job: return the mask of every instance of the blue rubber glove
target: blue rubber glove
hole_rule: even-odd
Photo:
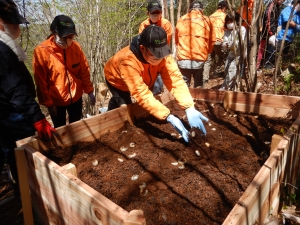
[[[206,130],[204,126],[202,121],[208,122],[209,121],[206,117],[202,115],[202,113],[197,110],[193,107],[191,107],[185,110],[186,112],[187,118],[191,127],[195,127],[199,129],[206,135]]]
[[[178,118],[171,114],[167,117],[167,121],[171,123],[176,130],[176,131],[180,133],[180,134],[184,139],[187,142],[189,142],[189,133],[186,129],[182,123]]]

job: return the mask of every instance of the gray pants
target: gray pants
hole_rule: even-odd
[[[239,57],[234,58],[228,57],[225,63],[225,69],[224,71],[226,76],[222,85],[221,89],[226,90],[232,90],[236,89],[234,87],[236,83],[237,69],[236,61],[237,62],[239,61]]]
[[[209,80],[210,69],[211,69],[212,64],[215,64],[215,73],[219,73],[221,72],[221,68],[224,58],[224,53],[222,50],[222,43],[220,42],[216,42],[213,49],[212,53],[208,55],[208,59],[206,61],[204,65],[203,80],[205,81]]]

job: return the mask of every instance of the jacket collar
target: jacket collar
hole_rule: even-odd
[[[139,61],[145,64],[149,64],[144,58],[141,51],[140,50],[140,35],[136,35],[138,36],[133,37],[132,41],[130,45],[130,49]]]

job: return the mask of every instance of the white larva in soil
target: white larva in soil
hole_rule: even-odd
[[[128,155],[128,158],[132,158],[136,156],[136,153],[135,153]]]
[[[145,196],[148,194],[148,190],[144,190],[144,188],[142,189],[140,189],[140,195]]]
[[[207,124],[210,126],[212,126],[212,124],[210,123]]]
[[[179,160],[178,158],[178,162],[181,166],[182,165],[186,163],[186,159],[180,158]]]
[[[178,164],[178,162],[172,162],[171,164],[175,166],[179,165]]]
[[[195,137],[195,131],[192,131],[191,134],[192,137]]]
[[[175,133],[171,133],[172,138],[173,137],[176,137],[178,135]]]
[[[139,177],[139,175],[134,175],[131,177],[131,181],[132,179],[133,181],[138,179]]]
[[[195,153],[197,156],[201,156],[200,152],[197,150],[196,149]]]
[[[142,189],[146,187],[146,183],[144,181],[140,186],[139,184],[139,188]]]
[[[184,164],[180,165],[177,167],[180,169],[184,169],[185,168]]]
[[[123,162],[124,160],[122,158],[118,158],[119,163],[120,162]]]
[[[267,144],[265,145],[268,145],[272,143],[267,141],[263,143]]]
[[[234,113],[233,117],[237,117],[236,113],[235,115]]]
[[[128,148],[124,146],[123,146],[119,148],[121,149],[120,150],[123,152],[125,152]]]
[[[98,160],[95,160],[92,162],[93,166],[97,166],[98,164]]]
[[[216,131],[216,128],[213,128],[210,130],[215,131]]]
[[[122,133],[127,133],[127,130],[123,130],[125,131],[122,131]]]
[[[214,104],[212,102],[211,107],[214,107]]]
[[[210,144],[207,142],[204,144],[208,147],[210,147]]]
[[[135,143],[131,143],[128,145],[132,148],[135,147]]]

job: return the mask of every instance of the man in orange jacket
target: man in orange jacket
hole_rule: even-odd
[[[131,45],[122,49],[109,59],[104,68],[104,72],[108,87],[113,96],[109,101],[108,110],[114,109],[124,105],[132,103],[131,96],[136,100],[138,104],[159,120],[165,120],[171,123],[184,139],[187,143],[189,140],[189,133],[179,119],[170,113],[169,109],[154,97],[153,93],[150,90],[156,80],[158,73],[161,74],[162,79],[166,87],[180,105],[186,112],[189,123],[191,127],[196,127],[206,134],[206,130],[201,120],[207,121],[209,120],[194,108],[194,103],[189,91],[175,62],[171,55],[171,51],[167,43],[167,35],[164,29],[158,26],[150,25],[144,29],[141,34],[133,38]]]
[[[215,12],[209,17],[212,24],[213,24],[212,31],[214,37],[215,37],[213,50],[211,54],[210,53],[206,62],[205,61],[203,76],[203,80],[204,84],[208,82],[211,66],[213,63],[215,67],[214,76],[219,76],[219,75],[221,71],[221,66],[223,62],[224,58],[224,53],[222,49],[223,38],[224,34],[225,21],[226,13],[228,6],[226,1],[222,1],[220,2],[219,2],[217,11]]]
[[[247,30],[249,26],[251,26],[253,14],[254,0],[244,0],[242,5],[240,6],[238,11],[241,15],[243,20],[242,24]],[[241,11],[242,8],[242,13]]]
[[[70,17],[64,15],[60,15],[55,17],[50,26],[52,33],[51,37],[43,42],[35,48],[34,53],[33,64],[34,76],[37,88],[37,95],[40,104],[47,107],[55,127],[66,125],[66,111],[68,112],[69,118],[69,123],[77,121],[82,118],[82,96],[84,92],[88,94],[91,101],[91,105],[95,105],[95,97],[93,93],[94,89],[90,79],[90,72],[88,63],[79,43],[73,40],[74,36],[77,35],[74,22]]]
[[[177,23],[175,31],[175,43],[177,47],[177,54],[178,66],[188,86],[190,85],[192,74],[194,79],[194,87],[203,87],[203,71],[204,63],[207,59],[213,48],[215,38],[212,33],[212,26],[209,18],[203,15],[203,5],[200,1],[196,0],[190,4],[190,12],[180,18]]]
[[[167,41],[168,45],[170,45],[172,36],[172,26],[170,22],[167,19],[163,18],[162,17],[162,7],[158,0],[152,0],[148,3],[147,10],[147,14],[149,17],[141,23],[139,29],[139,33],[140,33],[147,27],[152,24],[154,24],[161,27],[166,31],[167,35]]]
[[[170,47],[170,45],[172,37],[172,26],[170,22],[166,19],[162,17],[162,7],[158,0],[151,0],[148,4],[147,11],[147,15],[150,17],[144,21],[140,24],[139,31],[140,34],[148,25],[154,24],[161,27],[166,31],[167,35],[167,42]],[[159,74],[153,86],[152,92],[155,95],[159,94],[163,92],[163,82],[160,75]]]

